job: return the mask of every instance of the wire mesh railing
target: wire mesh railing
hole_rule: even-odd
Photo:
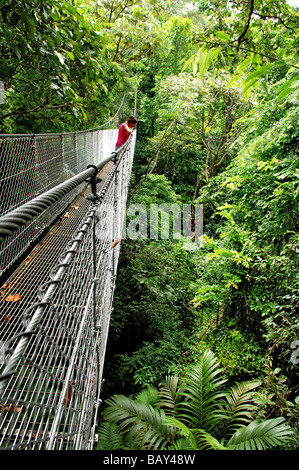
[[[125,146],[112,154],[101,164],[93,165],[61,185],[70,193],[72,184],[79,186],[89,176],[91,191],[88,199],[90,207],[53,267],[46,282],[41,285],[35,298],[23,305],[19,302],[11,302],[11,318],[4,322],[1,332],[2,347],[0,357],[2,361],[0,380],[0,446],[5,449],[47,449],[92,449],[95,435],[105,353],[122,231],[125,218],[126,202],[135,144],[135,132]],[[9,217],[15,217],[17,224],[31,224],[24,215],[34,219],[37,211],[44,211],[41,201],[51,205],[51,198],[47,201],[47,195],[60,197],[56,187],[11,212]],[[99,192],[95,176],[106,161],[112,161],[112,167]],[[4,223],[0,228],[5,237],[5,217],[0,218]]]
[[[59,134],[17,135],[0,135],[0,216],[7,214],[36,197],[79,174],[86,169],[88,164],[97,164],[107,155],[113,151],[117,133],[117,129],[99,129],[80,132]],[[4,274],[42,234],[46,227],[50,226],[51,224],[80,191],[84,187],[84,183],[80,186],[76,186],[73,191],[67,193],[43,212],[29,224],[15,232],[0,245],[0,276]]]

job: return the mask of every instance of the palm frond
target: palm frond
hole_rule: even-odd
[[[166,417],[164,424],[172,427],[178,430],[181,437],[185,438],[188,443],[189,448],[193,449],[193,450],[197,449],[196,441],[192,432],[188,426],[187,426],[179,420],[173,417]]]
[[[173,444],[168,448],[168,450],[173,451],[185,450],[192,451],[190,450],[195,450],[190,441],[188,438],[180,438],[176,440],[175,440]]]
[[[192,431],[196,441],[198,450],[227,450],[216,438],[209,433],[201,429],[196,429]]]
[[[122,449],[123,440],[120,432],[118,428],[115,423],[104,422],[100,427],[98,433],[98,439],[97,450],[118,450]]]
[[[179,394],[184,398],[177,406],[178,418],[186,422],[193,428],[204,429],[208,432],[212,431],[224,416],[224,412],[219,405],[220,401],[224,399],[225,395],[221,388],[226,381],[223,377],[223,370],[212,351],[205,351],[199,362],[191,366],[186,375],[185,386]]]
[[[159,400],[158,405],[166,409],[165,412],[167,413],[169,409],[170,414],[173,414],[174,409],[179,399],[178,392],[178,386],[179,378],[176,376],[167,376],[165,380],[161,385],[159,389]]]
[[[230,450],[262,450],[279,446],[291,440],[293,436],[293,431],[290,426],[286,425],[284,418],[274,418],[276,419],[260,420],[256,420],[252,422],[247,426],[241,428],[236,431],[227,444],[227,448]]]
[[[180,446],[184,443],[186,450],[226,450],[224,446],[215,438],[207,432],[201,429],[192,429],[188,428],[185,424],[175,418],[167,417],[165,423],[176,428],[179,433],[179,438],[175,440],[172,447]]]
[[[261,381],[245,381],[243,382],[237,383],[231,387],[226,395],[226,403],[222,405],[226,413],[226,419],[225,419],[222,431],[222,436],[225,437],[231,436],[239,427],[248,424],[252,420],[253,412],[256,408],[252,402],[252,391],[260,385]]]
[[[122,395],[116,395],[107,401],[108,407],[103,411],[104,420],[117,424],[122,434],[126,436],[126,441],[135,439],[138,444],[138,449],[164,449],[168,444],[172,431],[172,429],[164,425],[165,415],[164,411],[153,407],[138,400],[129,398]]]
[[[154,387],[150,385],[148,387],[144,389],[137,395],[136,394],[136,399],[148,405],[154,406],[157,405],[158,401],[158,390]]]

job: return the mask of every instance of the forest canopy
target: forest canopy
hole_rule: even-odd
[[[204,232],[200,249],[187,251],[178,240],[123,240],[106,358],[104,396],[108,405],[102,416],[99,448],[151,448],[158,444],[178,449],[239,448],[244,417],[249,432],[260,434],[261,446],[296,450],[298,443],[298,392],[299,229],[299,8],[284,0],[202,0],[198,1],[142,0],[48,0],[0,0],[0,79],[5,91],[0,107],[0,133],[18,133],[67,132],[92,128],[106,122],[118,109],[125,92],[127,97],[122,114],[130,114],[137,90],[137,142],[128,204],[201,204],[204,212]],[[218,391],[206,397],[206,408],[198,409],[198,391],[191,387],[195,377]],[[233,421],[234,398],[242,396],[250,411]],[[143,414],[143,428],[133,418],[138,405]],[[127,411],[132,427],[127,426],[127,418],[119,412],[120,408]],[[266,431],[259,420],[272,420]],[[198,373],[204,366],[208,374],[203,377]],[[153,419],[162,425],[153,431]],[[211,375],[215,366],[220,379]],[[189,408],[182,397],[190,397]],[[219,412],[217,397],[222,400]]]

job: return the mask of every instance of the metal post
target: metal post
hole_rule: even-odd
[[[75,132],[74,137],[74,148],[75,164],[75,171],[77,174],[78,170],[78,159],[77,142],[77,135]]]

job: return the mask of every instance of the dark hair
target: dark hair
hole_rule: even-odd
[[[133,124],[137,123],[137,120],[135,116],[131,115],[127,120],[128,123],[135,123]]]

